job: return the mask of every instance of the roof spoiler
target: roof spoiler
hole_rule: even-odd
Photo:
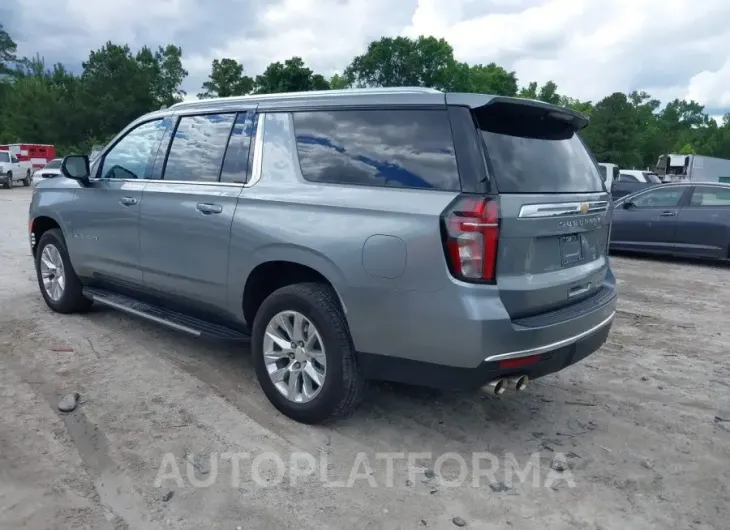
[[[588,125],[590,120],[588,116],[573,110],[536,100],[524,98],[467,93],[446,93],[446,105],[465,106],[475,111],[481,108],[496,104],[517,105],[528,106],[543,109],[547,111],[550,118],[570,123],[576,131],[584,128]]]

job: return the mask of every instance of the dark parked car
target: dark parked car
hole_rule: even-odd
[[[626,196],[614,204],[613,221],[610,242],[610,250],[637,251],[651,253],[721,259],[726,260],[730,258],[730,185],[710,183],[683,183],[679,184],[666,184]]]

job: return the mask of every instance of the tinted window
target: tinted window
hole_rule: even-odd
[[[0,151],[0,162],[8,162],[10,161],[9,154],[6,152]]]
[[[62,159],[54,159],[47,163],[44,169],[57,169],[61,167]]]
[[[210,114],[212,115],[188,116],[182,117],[174,134],[164,171],[164,179],[178,181],[218,181],[223,157],[236,114]]]
[[[681,187],[674,187],[670,188],[658,189],[641,194],[631,200],[632,204],[636,207],[657,208],[669,208],[678,206],[684,192],[685,188]]]
[[[698,186],[694,189],[690,203],[693,206],[707,206],[711,207],[716,206],[730,206],[730,188],[707,186]]]
[[[253,120],[254,112],[238,114],[230,137],[228,147],[226,151],[221,174],[221,182],[226,182],[245,183],[247,179],[249,153],[254,127]]]
[[[12,154],[11,155],[11,162],[14,163],[18,163],[18,160],[16,156]]]
[[[620,182],[638,182],[638,180],[635,176],[626,174],[620,174],[619,179]]]
[[[476,114],[478,124],[481,129],[492,170],[500,193],[539,193],[596,192],[603,190],[599,172],[592,158],[571,123],[554,116],[554,112],[538,107],[522,104],[496,102],[481,109]]]
[[[99,174],[99,178],[128,179],[140,179],[145,178],[150,168],[159,143],[160,137],[163,131],[162,120],[154,120],[140,125],[132,130],[117,143],[104,157]]]
[[[452,190],[460,190],[460,184],[448,115],[445,110],[363,110],[357,111],[294,112],[294,123],[302,176],[311,181],[378,186]]]

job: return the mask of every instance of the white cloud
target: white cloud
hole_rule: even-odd
[[[182,45],[189,76],[184,88],[191,94],[199,91],[214,58],[231,57],[242,62],[250,76],[261,73],[268,63],[300,55],[310,67],[326,76],[343,69],[354,55],[363,53],[369,41],[385,36],[426,34],[444,37],[453,45],[457,59],[473,62],[494,62],[516,72],[521,83],[555,81],[562,93],[583,99],[597,100],[612,92],[643,89],[664,101],[677,97],[692,97],[719,114],[730,107],[730,7],[726,0],[506,0],[274,0],[108,0],[102,9],[96,0],[5,0],[0,8],[0,20],[20,44],[21,54],[42,54],[50,64],[59,60],[77,65],[108,40],[128,43],[134,48],[171,43]]]
[[[706,101],[713,102],[714,106],[724,108],[730,108],[730,57],[727,58],[722,67],[714,71],[703,71],[695,75],[691,78],[687,92],[687,97],[698,101]]]

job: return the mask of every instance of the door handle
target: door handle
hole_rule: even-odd
[[[218,214],[222,212],[222,206],[217,204],[205,203],[199,203],[196,205],[196,209],[205,215]]]
[[[661,213],[660,216],[664,216],[666,217],[671,216],[675,216],[676,214],[676,212],[672,211],[665,211]]]
[[[138,204],[136,203],[138,202],[136,198],[132,197],[123,197],[118,201],[124,206],[130,206]]]

